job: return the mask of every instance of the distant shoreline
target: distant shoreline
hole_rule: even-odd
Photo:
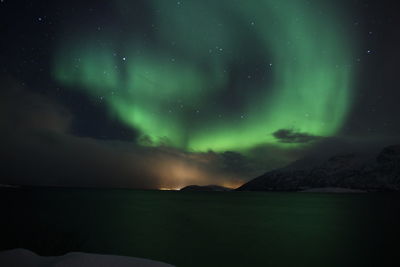
[[[310,188],[299,190],[291,190],[287,191],[283,190],[239,190],[232,189],[224,191],[218,190],[204,190],[203,186],[200,190],[171,190],[149,189],[128,188],[100,187],[73,187],[51,186],[38,186],[14,185],[0,184],[0,189],[9,190],[68,190],[90,190],[119,190],[124,191],[128,190],[137,191],[169,192],[178,192],[182,193],[193,192],[201,192],[205,193],[214,192],[218,193],[243,192],[254,192],[261,193],[259,192],[272,193],[339,193],[362,193],[385,192],[393,192],[391,191],[372,191],[356,189],[337,187],[326,187]]]
[[[324,187],[320,188],[314,188],[298,191],[296,192],[307,193],[368,193],[368,191],[362,190],[345,188],[335,187]]]

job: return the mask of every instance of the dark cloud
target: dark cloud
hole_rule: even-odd
[[[190,153],[167,147],[143,147],[131,143],[119,141],[108,141],[90,138],[84,138],[52,131],[36,130],[23,133],[18,133],[12,137],[3,139],[2,149],[0,157],[4,165],[1,171],[1,183],[56,186],[122,187],[150,189],[159,188],[179,188],[189,184],[218,184],[234,187],[240,185],[245,177],[229,169],[223,168],[219,157],[208,153]]]
[[[44,96],[21,89],[16,83],[10,80],[2,81],[2,85],[0,92],[0,123],[2,129],[6,129],[9,131],[17,131],[39,129],[44,129],[59,132],[66,132],[70,130],[72,115],[66,108],[60,105],[55,101]]]
[[[273,133],[273,136],[281,142],[284,143],[308,143],[316,141],[321,139],[321,137],[306,133],[298,132],[292,129],[281,129]]]
[[[221,169],[230,172],[236,173],[241,175],[245,177],[255,177],[260,174],[266,170],[266,163],[255,158],[250,155],[244,155],[240,153],[232,151],[227,151],[219,154],[221,165]]]
[[[179,188],[192,184],[206,185],[215,184],[231,187],[235,187],[269,170],[284,166],[308,155],[320,158],[325,155],[329,156],[344,150],[371,147],[371,143],[378,147],[382,144],[376,144],[370,140],[363,141],[352,138],[325,138],[283,129],[274,133],[275,137],[283,143],[300,143],[307,144],[313,142],[313,146],[299,146],[288,148],[279,144],[264,144],[244,152],[229,151],[218,153],[213,151],[203,152],[190,152],[170,147],[167,142],[155,145],[149,138],[143,137],[139,142],[110,140],[75,135],[72,126],[75,118],[68,109],[51,98],[19,88],[15,83],[3,83],[0,93],[0,124],[3,130],[0,134],[0,158],[2,165],[0,172],[0,183],[9,184],[51,186],[117,187],[150,189],[159,188]]]
[[[146,147],[140,144],[147,140],[140,142],[114,141],[74,135],[71,126],[74,119],[69,111],[51,98],[19,88],[15,83],[8,83],[1,91],[0,100],[1,107],[0,124],[7,131],[0,132],[1,142],[0,159],[4,167],[0,169],[0,183],[27,185],[54,186],[120,187],[151,189],[158,188],[178,188],[191,184],[217,184],[233,187],[239,186],[246,180],[253,178],[253,174],[250,170],[251,160],[235,152],[217,153],[211,151],[204,153],[189,152],[169,147],[167,143],[155,146],[149,140]]]

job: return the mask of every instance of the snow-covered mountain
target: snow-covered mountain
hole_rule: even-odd
[[[400,145],[394,145],[385,148],[378,154],[368,156],[355,153],[349,153],[337,155],[330,158],[328,160],[311,162],[306,160],[301,160],[281,169],[271,171],[246,183],[237,189],[239,191],[297,191],[314,188],[324,188],[333,187],[338,188],[359,189],[369,191],[400,191]]]

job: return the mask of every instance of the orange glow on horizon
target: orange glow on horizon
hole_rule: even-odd
[[[184,187],[191,185],[200,185],[198,186],[215,185],[222,186],[227,188],[234,189],[240,186],[245,182],[243,178],[233,174],[222,173],[211,166],[198,161],[185,161],[178,158],[163,158],[151,167],[155,176],[160,178],[157,188],[159,190],[179,190]]]

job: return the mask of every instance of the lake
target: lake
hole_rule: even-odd
[[[72,250],[96,253],[113,254],[147,258],[181,266],[350,266],[400,266],[398,254],[400,247],[400,196],[396,194],[333,194],[311,193],[223,192],[146,191],[115,189],[76,189],[42,188],[8,189],[0,189],[1,227],[0,250],[23,246],[42,255],[62,254]]]

